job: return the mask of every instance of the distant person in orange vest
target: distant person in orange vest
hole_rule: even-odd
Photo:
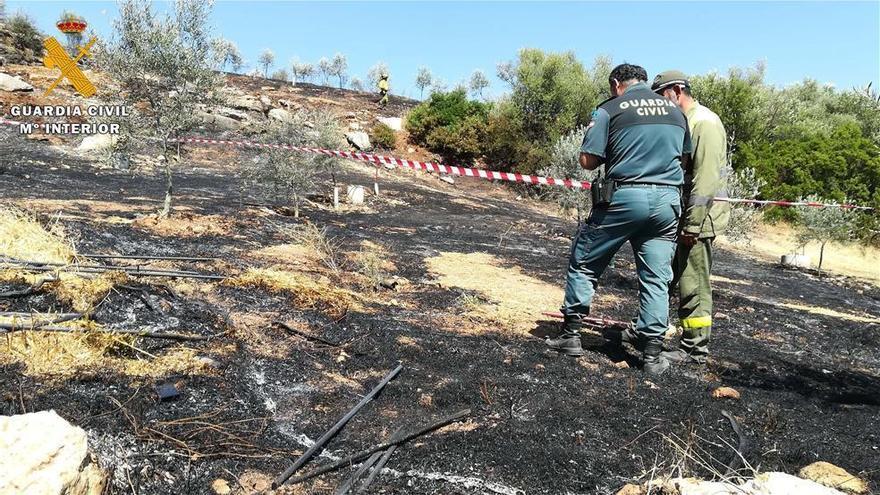
[[[381,98],[378,103],[383,107],[387,105],[388,101],[389,83],[388,79],[389,77],[387,73],[383,73],[380,78],[378,85],[379,91]]]

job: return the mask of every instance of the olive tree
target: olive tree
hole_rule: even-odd
[[[597,171],[588,171],[579,165],[579,154],[586,127],[580,127],[559,138],[554,144],[547,167],[538,171],[542,175],[557,178],[566,178],[589,182],[597,177]],[[567,214],[574,212],[579,224],[585,220],[592,206],[589,190],[583,189],[568,188],[557,186],[549,186],[544,196],[555,200],[561,211]]]
[[[384,74],[390,76],[389,68],[385,62],[379,61],[371,67],[368,71],[367,76],[367,80],[373,89],[377,87],[382,75]]]
[[[347,77],[347,73],[348,65],[346,57],[340,53],[336,53],[330,63],[330,74],[338,78],[339,86],[341,90],[344,86],[344,82]]]
[[[432,84],[433,77],[430,71],[427,67],[419,67],[415,83],[420,90],[420,99],[424,99],[423,98],[424,89],[430,87]]]
[[[294,85],[298,82],[311,78],[314,74],[314,66],[309,63],[304,63],[295,58],[290,62],[291,76],[292,74],[291,80]]]
[[[318,63],[318,69],[321,74],[322,78],[322,85],[326,85],[328,80],[328,76],[332,74],[332,64],[330,60],[323,56]]]
[[[225,71],[227,64],[231,67],[233,72],[238,72],[244,64],[242,56],[236,44],[229,40],[222,38],[218,38],[213,41],[213,49],[215,57],[217,70]]]
[[[258,59],[258,64],[263,67],[263,74],[264,78],[268,78],[269,67],[273,65],[275,60],[275,56],[273,52],[269,49],[265,49],[260,55]]]
[[[820,255],[818,265],[818,271],[822,269],[825,247],[829,241],[848,242],[854,238],[854,222],[856,214],[852,210],[833,206],[826,207],[804,207],[799,213],[800,221],[796,234],[796,241],[802,249],[808,243],[814,241],[820,243]],[[823,203],[832,205],[836,204],[818,196],[812,195],[801,201]]]
[[[323,169],[335,170],[336,159],[322,155],[300,153],[284,149],[259,148],[250,152],[253,157],[242,170],[242,183],[245,188],[271,194],[287,202],[293,207],[295,217],[299,216],[301,206],[309,192],[313,191],[317,185],[316,177],[318,172]],[[343,145],[344,139],[342,132],[333,116],[326,113],[312,110],[293,111],[289,121],[274,123],[260,139],[266,143],[284,143],[296,146],[336,149]]]
[[[736,244],[750,245],[753,235],[762,216],[762,209],[754,204],[744,203],[731,203],[729,222],[724,234],[727,239]],[[733,198],[752,199],[757,197],[761,188],[765,186],[766,182],[757,176],[756,170],[750,167],[746,167],[728,176],[728,195]]]
[[[198,0],[178,0],[168,12],[160,14],[153,9],[153,4],[146,0],[122,0],[119,5],[119,16],[114,22],[114,32],[98,52],[99,64],[121,88],[114,96],[132,112],[130,122],[121,129],[136,129],[139,142],[145,138],[158,141],[161,151],[160,159],[166,180],[166,193],[160,216],[167,217],[172,209],[173,178],[171,165],[177,158],[173,152],[176,139],[200,123],[197,110],[218,104],[217,90],[223,83],[213,68],[216,58],[208,24],[212,4]]]
[[[350,87],[352,90],[361,92],[364,91],[363,83],[362,82],[360,78],[354,77],[353,77],[350,82]]]
[[[491,84],[483,71],[478,69],[473,72],[469,81],[468,85],[471,92],[476,96],[483,98],[483,90]]]

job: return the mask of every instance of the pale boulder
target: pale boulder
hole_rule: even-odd
[[[367,133],[362,131],[357,131],[353,132],[349,132],[345,134],[347,141],[360,150],[364,151],[372,149],[372,145],[370,141],[369,137]]]
[[[269,110],[268,115],[269,119],[274,120],[285,123],[292,122],[293,118],[292,114],[288,111],[283,109],[277,108]]]
[[[823,461],[819,461],[806,466],[799,471],[798,475],[802,478],[814,481],[823,485],[834,488],[857,494],[861,494],[868,493],[868,487],[865,481],[843,469],[833,464]]]
[[[70,424],[53,411],[42,411],[35,413],[11,416],[0,416],[0,474],[0,494],[57,495],[100,495],[103,491],[106,480],[105,474],[92,459],[88,451],[86,431]]]
[[[26,92],[33,91],[34,87],[29,84],[20,78],[16,76],[9,75],[4,73],[0,73],[0,90],[11,92]]]
[[[105,134],[95,134],[93,135],[89,135],[85,137],[77,148],[78,151],[100,151],[112,148],[116,143],[118,139],[117,135]]]
[[[390,128],[395,131],[401,131],[403,127],[402,119],[398,117],[378,117],[377,120],[382,123],[386,125]]]

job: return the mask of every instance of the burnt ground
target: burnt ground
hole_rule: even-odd
[[[487,253],[541,281],[561,285],[572,226],[498,186],[460,180],[452,187],[429,175],[383,171],[383,195],[364,208],[335,212],[323,205],[308,206],[300,220],[262,208],[241,206],[232,174],[208,166],[177,174],[178,205],[184,218],[211,215],[221,219],[226,233],[198,229],[160,235],[135,223],[115,222],[158,210],[164,184],[159,174],[130,177],[0,130],[0,192],[4,203],[30,206],[46,213],[63,210],[60,220],[80,251],[218,256],[225,261],[172,266],[228,274],[267,263],[248,256],[255,249],[281,242],[281,228],[308,220],[324,227],[346,248],[367,239],[384,245],[400,276],[412,282],[408,290],[378,292],[369,303],[338,321],[292,305],[287,295],[191,281],[200,289],[184,293],[163,288],[168,279],[143,281],[146,296],[166,303],[163,310],[150,309],[140,292],[121,290],[102,304],[96,318],[206,334],[229,331],[209,341],[184,345],[215,361],[213,372],[170,375],[154,380],[89,368],[67,378],[31,376],[18,364],[3,366],[0,414],[52,409],[88,431],[92,446],[103,465],[113,470],[111,493],[211,493],[210,482],[220,477],[249,488],[286,468],[288,460],[332,424],[400,360],[405,371],[332,442],[323,459],[342,456],[383,439],[399,426],[413,427],[463,408],[474,411],[468,422],[401,448],[389,465],[396,473],[381,476],[372,493],[613,493],[621,484],[671,472],[708,476],[732,460],[737,438],[721,410],[732,412],[746,435],[745,459],[758,470],[794,472],[817,459],[831,462],[880,485],[880,289],[856,280],[788,270],[721,249],[717,257],[717,322],[712,361],[706,371],[682,367],[650,382],[636,367],[638,359],[614,350],[597,334],[586,334],[587,356],[577,361],[546,352],[539,336],[552,331],[554,321],[539,321],[530,332],[517,332],[463,315],[459,303],[463,289],[441,286],[427,270],[425,259],[441,252]],[[619,296],[622,302],[608,317],[627,320],[635,311],[636,282],[631,254],[624,248],[599,290]],[[325,347],[265,323],[284,318],[343,347]],[[186,385],[179,401],[158,403],[149,391],[155,381],[179,381]],[[0,304],[1,310],[60,309],[50,297],[40,296]],[[297,493],[331,493],[343,475],[338,473],[306,485]],[[373,175],[366,167],[349,166],[341,182],[371,184]],[[739,390],[741,400],[713,400],[709,392],[722,384]],[[141,348],[157,355],[182,344],[143,341]],[[791,301],[837,311],[823,314],[781,305]],[[674,441],[699,454],[706,462],[686,461]],[[182,419],[201,415],[225,434]],[[845,315],[874,316],[874,324],[855,321]]]

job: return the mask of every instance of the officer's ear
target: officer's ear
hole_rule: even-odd
[[[618,80],[613,78],[612,77],[610,84],[610,90],[611,96],[616,97],[620,95],[620,84]]]

